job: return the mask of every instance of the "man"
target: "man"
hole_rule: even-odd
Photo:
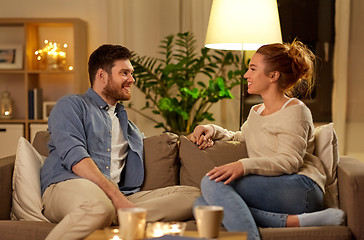
[[[44,206],[44,214],[50,221],[59,223],[46,238],[51,240],[62,239],[81,239],[91,234],[94,230],[109,226],[116,217],[116,208],[144,207],[148,210],[147,221],[168,220],[181,220],[192,217],[192,206],[194,201],[200,194],[197,188],[182,186],[176,186],[150,191],[138,191],[144,180],[143,153],[143,143],[141,135],[137,127],[127,119],[127,115],[123,105],[118,102],[131,99],[131,87],[135,81],[133,77],[133,67],[129,61],[131,54],[127,48],[116,45],[102,45],[92,53],[89,59],[89,75],[91,87],[84,95],[72,95],[61,98],[53,108],[48,121],[50,136],[49,148],[50,152],[41,170],[42,199]]]

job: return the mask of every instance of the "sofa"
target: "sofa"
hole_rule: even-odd
[[[244,143],[229,141],[216,141],[213,147],[204,150],[200,150],[184,136],[178,136],[172,133],[165,133],[149,137],[144,139],[145,180],[141,190],[146,190],[175,185],[187,185],[199,187],[200,181],[207,171],[216,166],[231,162],[246,156],[246,149]],[[357,159],[347,156],[340,156],[337,165],[333,163],[333,181],[336,191],[331,191],[338,200],[330,203],[335,204],[346,212],[346,224],[342,226],[335,226],[288,228],[260,228],[261,235],[263,240],[302,239],[339,240],[360,239],[364,240],[364,164]],[[17,220],[12,212],[14,205],[19,203],[15,196],[21,187],[18,182],[21,161],[29,162],[28,157],[24,157],[24,153],[19,151],[20,141],[16,155],[0,159],[0,194],[0,239],[15,239],[19,240],[26,239],[44,239],[56,224],[45,221],[28,218]],[[36,151],[37,156],[47,156],[48,152],[47,143],[49,139],[49,133],[45,131],[37,132],[32,145]],[[330,151],[329,155],[336,155],[331,146],[337,147],[332,139],[321,144],[317,143],[318,146]],[[197,229],[193,219],[187,223],[187,229],[192,230]],[[26,185],[31,180],[24,179]],[[34,169],[39,172],[39,166]]]

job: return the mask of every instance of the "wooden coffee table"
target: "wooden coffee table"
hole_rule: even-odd
[[[247,238],[247,233],[243,232],[220,232],[219,240],[246,240]],[[84,240],[107,240],[107,238],[106,234],[104,230],[96,230],[89,236]],[[193,237],[198,238],[198,232],[196,231],[185,231],[183,236],[188,237]]]

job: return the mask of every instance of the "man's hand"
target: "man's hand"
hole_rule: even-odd
[[[213,133],[214,135],[214,129],[212,125],[200,125],[196,126],[192,134],[191,133],[188,137],[191,141],[199,146],[199,149],[205,149],[209,147],[213,146],[214,143],[212,139],[211,140]]]
[[[244,167],[242,163],[243,162],[237,161],[235,162],[216,167],[209,171],[206,175],[210,177],[211,180],[215,180],[217,182],[224,180],[225,180],[224,184],[228,184],[232,181],[244,175]]]
[[[89,180],[93,182],[101,188],[109,198],[112,202],[116,210],[120,208],[132,208],[136,205],[129,201],[113,182],[112,182],[103,175],[94,162],[91,158],[84,158],[72,167],[72,171],[77,175],[81,177]]]
[[[121,197],[115,197],[114,201],[112,198],[112,202],[113,204],[115,209],[130,208],[136,207],[136,205],[128,200],[123,194]]]

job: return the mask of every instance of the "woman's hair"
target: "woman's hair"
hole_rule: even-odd
[[[130,59],[132,56],[131,52],[125,47],[118,45],[105,44],[96,49],[90,56],[88,64],[89,79],[92,87],[95,79],[95,76],[97,72],[100,68],[104,70],[109,74],[111,74],[111,70],[114,65],[115,60],[119,60]]]
[[[281,74],[278,80],[279,87],[288,95],[292,97],[297,90],[302,93],[302,87],[304,87],[306,96],[310,93],[314,84],[315,56],[302,42],[295,40],[291,44],[287,43],[281,44],[280,43],[264,45],[258,49],[256,53],[262,54],[264,57],[264,62],[266,63],[265,74],[269,75],[270,72],[277,71]]]

